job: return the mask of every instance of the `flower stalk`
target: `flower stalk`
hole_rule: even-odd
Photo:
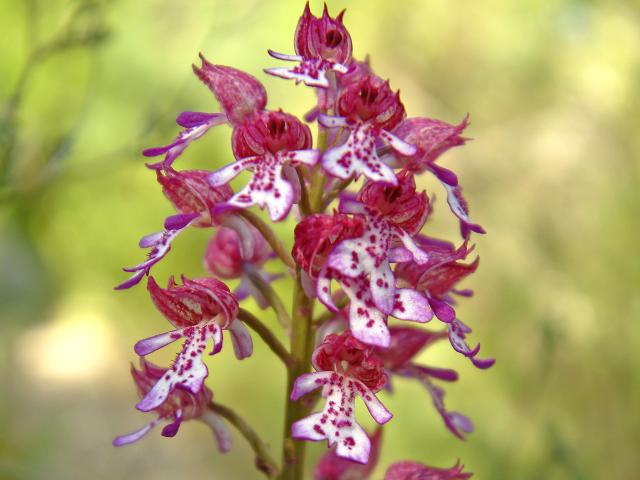
[[[240,416],[230,408],[212,401],[208,405],[209,409],[226,420],[235,427],[242,436],[246,439],[256,456],[255,460],[256,466],[262,472],[269,478],[276,478],[279,471],[276,461],[272,458],[268,447],[261,439],[251,426]]]

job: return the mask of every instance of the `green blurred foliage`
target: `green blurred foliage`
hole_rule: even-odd
[[[640,262],[634,251],[640,234],[640,119],[640,11],[634,2],[570,0],[532,1],[329,1],[331,12],[345,7],[357,58],[370,54],[375,70],[402,92],[409,115],[425,115],[456,123],[469,111],[473,142],[444,156],[443,164],[458,171],[474,216],[490,233],[477,239],[481,270],[467,284],[477,294],[458,308],[487,353],[499,359],[491,371],[477,371],[444,344],[424,354],[423,361],[460,370],[461,382],[447,387],[447,404],[473,418],[477,431],[462,443],[445,431],[424,390],[409,382],[397,382],[397,395],[383,397],[397,418],[386,428],[381,466],[405,457],[444,467],[460,458],[479,479],[638,479],[640,439],[640,294]],[[156,230],[171,210],[139,153],[144,147],[166,143],[176,132],[174,117],[182,110],[216,111],[215,100],[190,72],[200,50],[215,62],[233,65],[259,77],[269,89],[270,106],[301,114],[310,107],[314,96],[306,89],[262,74],[262,69],[275,64],[264,50],[292,51],[292,33],[304,3],[298,1],[148,0],[0,0],[0,308],[0,431],[0,479],[256,478],[248,447],[239,436],[231,454],[219,455],[203,426],[188,423],[172,441],[153,434],[132,448],[112,449],[110,440],[148,420],[134,410],[135,393],[127,371],[134,341],[166,327],[141,287],[117,294],[111,288],[125,277],[119,269],[142,258],[135,241],[142,235]],[[238,363],[227,350],[213,362],[210,383],[218,400],[243,413],[278,452],[284,396],[284,371],[258,339],[254,357]],[[174,273],[203,274],[200,255],[210,232],[192,231],[178,239],[168,259],[154,271],[160,279]],[[227,127],[220,127],[192,146],[180,161],[182,167],[214,169],[230,159]],[[435,235],[456,235],[439,188],[427,178],[423,186],[439,197],[429,231]],[[276,228],[286,237],[294,224],[289,221]],[[313,460],[325,449],[321,444],[309,447]],[[291,283],[281,282],[279,292],[288,298]],[[275,330],[279,329],[270,312],[262,315]],[[170,351],[153,358],[169,361]]]

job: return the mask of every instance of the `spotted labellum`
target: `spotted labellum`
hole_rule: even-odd
[[[326,4],[321,16],[315,16],[307,2],[293,32],[294,54],[267,51],[271,57],[292,64],[264,69],[267,74],[294,82],[282,82],[283,88],[300,83],[312,88],[316,100],[308,106],[290,106],[289,112],[309,112],[302,118],[269,103],[262,81],[247,72],[207,60],[202,53],[192,72],[210,91],[219,107],[185,110],[175,118],[181,129],[169,143],[142,151],[156,162],[146,164],[171,206],[161,231],[144,236],[138,244],[148,252],[143,262],[124,270],[131,275],[115,289],[128,290],[146,278],[151,301],[170,326],[151,328],[152,335],[136,342],[133,349],[141,365],[130,370],[140,397],[135,408],[155,416],[140,430],[114,438],[115,447],[135,443],[159,424],[164,437],[174,437],[183,422],[193,420],[210,426],[221,453],[231,449],[233,427],[253,451],[255,467],[269,478],[293,480],[311,478],[302,442],[311,441],[328,448],[312,471],[316,480],[372,479],[382,450],[385,426],[395,419],[401,426],[417,415],[435,415],[454,436],[463,440],[474,430],[471,418],[448,407],[457,403],[460,392],[443,388],[460,380],[457,371],[432,359],[434,343],[447,343],[480,370],[491,367],[496,359],[480,357],[480,343],[471,343],[472,328],[458,316],[458,303],[473,296],[466,283],[479,267],[473,237],[486,231],[470,217],[470,209],[457,173],[441,164],[445,153],[468,142],[469,116],[458,112],[459,124],[426,117],[408,117],[397,86],[375,69],[370,58],[354,59],[351,35],[344,22],[344,11],[332,17]],[[282,373],[261,357],[273,354],[286,373],[285,419],[279,463],[254,427],[236,411],[234,398],[213,399],[211,387],[219,381],[216,366],[235,367],[222,357],[206,358],[221,353],[225,336],[230,338],[236,359],[243,360],[252,373],[239,373],[248,402],[262,398],[257,374],[269,383]],[[458,462],[452,468],[437,468],[418,461],[397,459],[375,478],[390,480],[463,480],[471,477]],[[188,146],[220,124],[230,132],[228,159],[216,154],[196,168],[186,165]],[[446,225],[431,227],[436,196],[421,175],[427,171],[435,177],[435,187],[445,190],[452,224],[459,227],[461,238],[452,241],[431,237],[433,230],[446,231]],[[409,394],[396,388],[398,378],[419,383],[426,394],[412,391],[414,411],[392,413],[385,405],[390,395]],[[183,271],[168,254],[173,247],[196,253]],[[163,367],[150,361],[160,351],[171,351],[173,361]],[[427,431],[421,443],[427,459],[434,444]],[[267,344],[253,355],[254,338]],[[163,269],[153,267],[163,260]]]

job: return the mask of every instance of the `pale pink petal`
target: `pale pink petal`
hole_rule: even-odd
[[[291,400],[297,400],[306,394],[327,384],[335,374],[331,372],[315,372],[313,373],[303,374],[296,379],[291,395]]]
[[[207,424],[211,429],[216,439],[218,449],[222,454],[230,451],[233,442],[231,433],[221,417],[209,409],[205,409],[198,419]]]
[[[363,258],[369,257],[364,251],[363,241],[359,239],[348,239],[343,241],[334,248],[328,259],[327,265],[332,268],[349,277],[356,277],[362,274],[365,266],[359,253],[363,254]]]
[[[268,49],[267,51],[270,56],[277,59],[285,61],[294,61],[299,62],[303,60],[303,57],[296,55],[285,54],[273,51],[274,50]]]
[[[309,86],[323,88],[329,88],[329,83],[324,72],[325,71],[307,71],[295,67],[291,69],[284,67],[276,67],[265,69],[265,73],[285,79],[293,80],[297,83],[302,82]]]
[[[360,386],[358,388],[358,392],[362,397],[369,412],[376,422],[380,424],[386,424],[394,415],[381,403],[373,392],[360,382]]]
[[[368,459],[370,450],[370,441],[363,429],[355,420],[354,402],[356,395],[362,392],[369,398],[365,401],[373,405],[372,409],[381,420],[386,418],[379,407],[370,398],[373,394],[362,384],[356,380],[336,373],[324,372],[330,375],[329,381],[325,383],[323,393],[326,397],[326,402],[322,411],[311,415],[294,423],[292,427],[292,434],[293,438],[303,439],[315,441],[326,439],[329,446],[336,445],[336,454],[341,457],[350,459],[362,463],[366,463]],[[313,389],[307,387],[307,392]],[[304,383],[310,383],[306,379]]]
[[[116,437],[112,442],[113,446],[118,447],[131,444],[136,442],[142,438],[150,431],[159,423],[160,419],[157,419],[144,426],[138,430],[128,434]]]
[[[389,250],[388,257],[388,261],[391,263],[403,263],[408,262],[413,260],[413,255],[410,251],[403,247],[394,247]]]
[[[377,130],[371,124],[357,124],[344,144],[326,151],[322,159],[322,166],[330,174],[341,179],[358,178],[362,175],[373,181],[384,182],[393,185],[397,185],[397,179],[392,169],[380,160],[376,151],[376,144]]]
[[[254,166],[259,161],[260,157],[246,157],[230,164],[222,168],[211,173],[208,178],[210,184],[215,187],[225,185],[243,171]]]
[[[233,320],[227,329],[231,335],[232,344],[236,358],[240,360],[251,356],[253,349],[253,345],[251,336],[244,324],[239,320]]]
[[[390,268],[389,264],[385,261],[377,268],[371,271],[370,276],[370,284],[371,294],[376,306],[385,314],[389,314],[393,311],[395,288],[395,278]]]
[[[354,337],[361,341],[370,345],[375,345],[385,348],[390,345],[390,335],[385,316],[374,305],[370,294],[368,281],[362,277],[357,279],[345,279],[342,283],[345,293],[350,297],[349,318],[349,325]]]
[[[334,116],[323,114],[319,114],[317,119],[319,124],[326,128],[343,128],[349,126],[345,117],[338,116]]]
[[[393,312],[390,314],[395,318],[423,323],[430,321],[433,315],[428,299],[418,292],[412,289],[396,289]]]
[[[411,237],[403,230],[394,226],[393,231],[394,235],[402,242],[404,246],[412,255],[415,262],[421,265],[427,263],[429,259],[427,253],[420,249]]]
[[[311,166],[315,165],[319,160],[321,154],[319,150],[315,149],[307,149],[305,150],[299,150],[287,152],[284,156],[283,160],[292,162],[294,165],[299,164],[303,164]]]
[[[240,208],[246,208],[253,205],[257,205],[261,208],[267,206],[271,220],[276,221],[282,220],[289,212],[293,203],[294,195],[293,189],[289,182],[282,178],[283,165],[281,159],[272,155],[266,155],[255,163],[253,176],[249,183],[240,191],[233,196],[227,203]]]
[[[147,355],[183,337],[183,329],[179,329],[153,336],[139,341],[134,345],[134,349],[137,354],[141,356]]]
[[[202,325],[183,329],[182,334],[186,339],[172,366],[156,383],[153,387],[136,406],[140,411],[149,411],[159,407],[176,387],[185,388],[195,395],[201,390],[204,380],[208,375],[208,370],[201,357],[210,338],[215,341],[216,337],[221,338],[221,329],[213,322]]]
[[[411,156],[415,154],[417,150],[415,146],[404,141],[392,134],[384,130],[380,131],[380,137],[385,141],[395,150],[400,154],[404,156]]]
[[[334,312],[338,312],[339,310],[335,304],[332,299],[331,292],[331,279],[328,275],[326,266],[320,273],[317,281],[316,290],[318,298],[328,309]]]
[[[468,206],[462,194],[462,190],[460,186],[453,187],[444,182],[441,182],[447,192],[447,201],[451,210],[457,218],[458,217],[461,223],[461,228],[464,238],[468,237],[468,231],[473,231],[482,234],[486,233],[483,227],[478,224],[473,223],[469,217],[469,213]]]

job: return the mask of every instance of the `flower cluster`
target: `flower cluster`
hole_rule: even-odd
[[[216,113],[182,112],[175,121],[183,129],[169,145],[144,150],[146,157],[161,157],[148,166],[176,211],[164,220],[164,230],[141,238],[140,247],[149,249],[146,260],[127,270],[133,275],[115,288],[127,289],[146,279],[151,300],[173,328],[137,342],[134,348],[142,367],[131,371],[142,399],[136,405],[141,412],[155,411],[157,417],[139,431],[116,438],[114,445],[132,444],[160,422],[168,422],[161,434],[173,437],[183,420],[201,420],[213,429],[221,452],[229,449],[232,441],[223,419],[238,427],[255,450],[258,467],[272,478],[281,468],[284,478],[299,478],[303,458],[295,440],[327,441],[329,449],[315,468],[316,479],[367,478],[376,464],[383,428],[394,416],[377,397],[380,392],[393,393],[392,380],[398,376],[418,381],[427,391],[446,428],[462,440],[474,428],[468,416],[445,408],[444,391],[438,382],[455,382],[459,376],[454,370],[419,364],[417,356],[437,341],[448,338],[454,350],[482,370],[492,366],[494,359],[479,358],[480,345],[470,346],[467,339],[471,329],[456,315],[456,300],[473,294],[457,285],[478,268],[478,258],[466,260],[474,251],[471,236],[485,230],[471,220],[457,175],[437,162],[448,149],[464,144],[468,116],[456,125],[424,117],[408,118],[398,91],[385,79],[376,74],[369,63],[352,58],[352,39],[343,22],[344,12],[333,18],[326,7],[321,17],[314,16],[307,4],[295,30],[294,55],[268,51],[275,59],[296,62],[294,66],[268,68],[264,72],[314,88],[318,102],[302,120],[279,109],[267,109],[267,93],[259,80],[246,72],[209,62],[203,55],[193,72],[214,94],[221,110]],[[202,357],[206,351],[216,355],[223,347],[224,330],[229,333],[237,359],[250,357],[254,345],[246,326],[252,328],[283,361],[290,374],[283,465],[278,469],[255,434],[236,414],[212,401],[212,393],[204,383],[210,372]],[[169,279],[165,289],[150,274],[152,267],[166,257],[176,236],[192,227],[213,229],[203,257],[204,272],[197,278]],[[216,171],[177,169],[175,165],[190,144],[218,125],[228,125],[233,158]],[[443,187],[461,234],[459,246],[422,234],[433,208],[433,199],[419,187],[419,174],[429,171]],[[471,477],[458,465],[444,470],[405,460],[390,466],[384,479],[465,479]],[[239,304],[253,298],[261,309],[271,308],[291,339],[290,349],[283,346],[267,325]],[[169,368],[160,368],[144,357],[179,340],[183,342]],[[267,215],[271,222],[296,221],[291,254],[266,221]],[[275,281],[290,274],[296,286],[291,314],[286,312]],[[371,438],[356,418],[356,402],[359,397],[379,427]],[[265,270],[266,263],[279,258],[286,267],[274,274]],[[427,330],[418,326],[435,318],[441,329]],[[312,319],[313,303],[327,310]],[[233,292],[223,281],[238,281]],[[253,205],[267,211],[262,214],[248,210]],[[319,398],[323,406],[310,413]],[[310,126],[318,129],[315,143]]]

